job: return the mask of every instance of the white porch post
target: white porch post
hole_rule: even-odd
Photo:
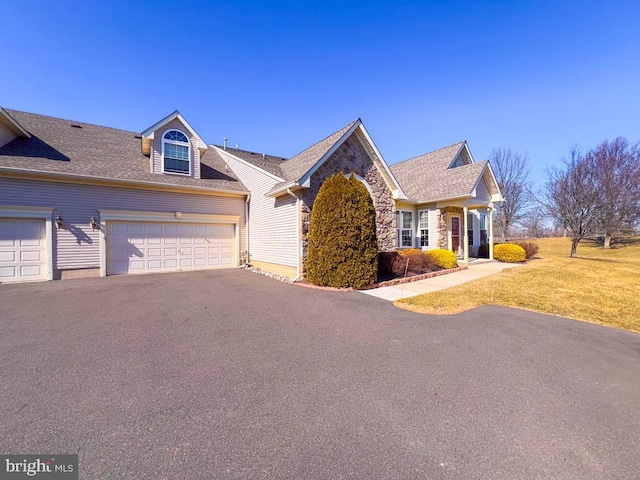
[[[466,206],[463,209],[463,219],[464,237],[463,246],[464,250],[463,255],[464,262],[468,262],[469,258],[469,246],[468,229],[467,220],[468,210]]]
[[[493,259],[493,208],[488,208],[488,212],[489,232],[489,259]]]

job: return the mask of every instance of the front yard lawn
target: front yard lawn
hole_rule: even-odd
[[[501,273],[445,290],[400,300],[395,303],[398,307],[422,313],[437,314],[451,314],[488,304],[508,306],[583,320],[633,331],[640,333],[640,239],[616,246],[608,251],[588,241],[581,242],[578,248],[579,258],[569,258],[570,238],[552,238],[535,240],[540,248],[537,258],[529,261],[526,266],[507,270]]]

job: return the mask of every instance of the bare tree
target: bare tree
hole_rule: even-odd
[[[542,209],[540,208],[532,208],[523,215],[519,223],[525,236],[528,238],[538,238],[544,236],[546,227],[545,223],[546,217]]]
[[[577,246],[582,239],[593,232],[598,218],[599,210],[603,207],[602,197],[600,193],[595,156],[590,152],[584,156],[575,148],[571,150],[569,159],[563,161],[563,168],[550,170],[548,180],[544,187],[546,199],[544,200],[548,213],[567,230],[572,239],[571,250],[571,256],[575,258],[577,251]]]
[[[610,142],[604,141],[590,153],[593,155],[597,167],[596,171],[600,194],[602,198],[602,207],[598,212],[596,224],[598,229],[604,236],[604,248],[610,248],[612,237],[617,234],[627,225],[636,223],[640,217],[640,149],[638,145],[630,146],[625,138],[620,137]]]
[[[500,189],[504,198],[503,202],[497,206],[496,224],[502,243],[506,240],[511,226],[520,219],[530,202],[531,178],[530,180],[529,160],[527,155],[512,151],[511,148],[504,149],[493,149],[490,155],[490,161]]]

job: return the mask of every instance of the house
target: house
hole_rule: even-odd
[[[467,260],[482,242],[491,244],[491,209],[501,196],[488,162],[475,163],[465,142],[388,167],[360,119],[353,122],[290,159],[208,144],[176,110],[141,133],[137,133],[0,108],[0,282],[35,280],[236,267],[248,261],[262,269],[294,278],[304,277],[308,230],[313,202],[324,179],[337,172],[353,173],[369,190],[375,206],[379,250],[388,252],[397,248],[449,248]]]

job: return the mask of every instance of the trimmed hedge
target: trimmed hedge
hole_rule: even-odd
[[[319,190],[312,208],[308,239],[308,248],[306,264],[307,279],[312,283],[323,286],[356,288],[377,282],[378,254],[374,206],[369,193],[365,186],[352,175],[348,178],[341,172],[325,180]]]
[[[419,254],[423,254],[423,251],[419,249],[413,248],[406,248],[408,249],[403,249],[397,250],[397,253],[403,256],[407,256],[412,255],[419,253]]]
[[[435,250],[430,250],[426,252],[426,255],[430,257],[438,267],[445,269],[449,269],[454,268],[458,266],[456,255],[451,251],[443,249],[437,249]]]
[[[526,259],[529,259],[533,257],[538,253],[539,249],[538,245],[533,242],[524,241],[520,242],[514,242],[515,245],[518,245],[522,247],[525,251],[526,255]]]
[[[494,259],[502,262],[511,263],[526,262],[526,254],[525,250],[521,246],[514,244],[496,244],[493,249]]]

